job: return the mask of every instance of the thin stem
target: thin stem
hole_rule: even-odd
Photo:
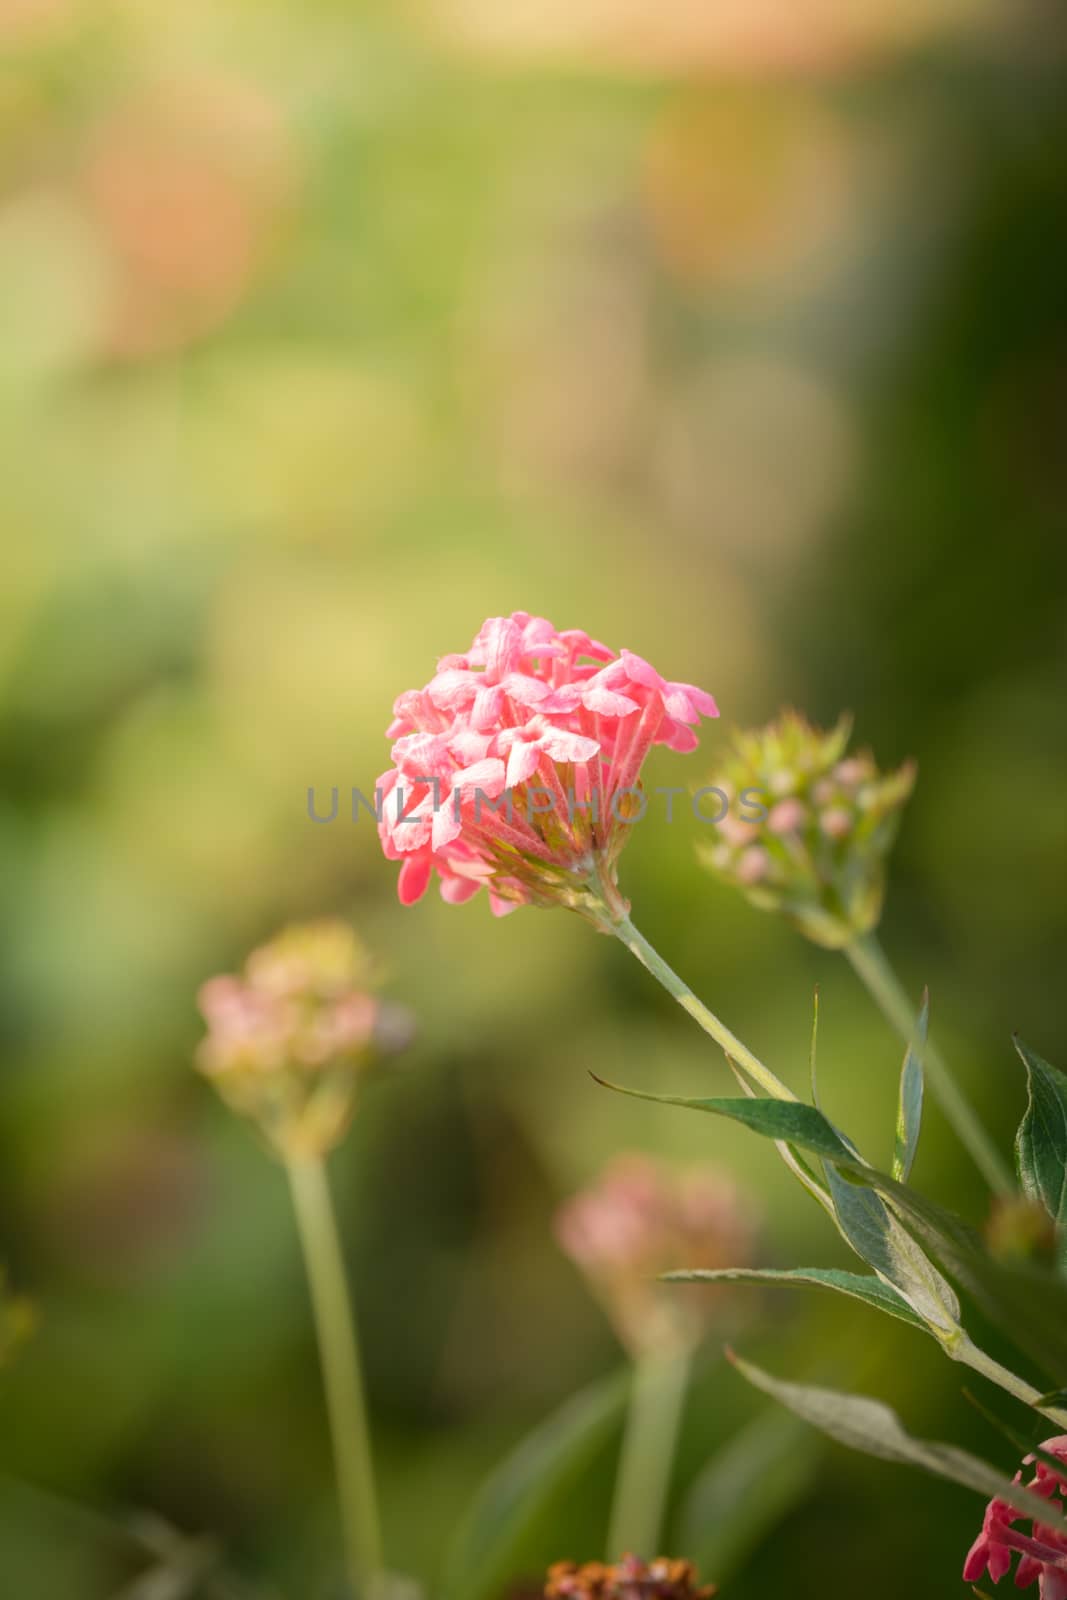
[[[669,1353],[642,1356],[635,1361],[630,1399],[609,1525],[607,1558],[610,1563],[629,1553],[651,1562],[656,1557],[670,1484],[684,1397],[688,1383],[690,1359],[688,1352],[675,1350]]]
[[[931,1089],[960,1140],[993,1191],[999,1194],[1012,1194],[1015,1188],[1010,1169],[955,1080],[943,1056],[932,1041],[927,1041],[924,1052],[924,1067]],[[861,935],[844,949],[854,969],[889,1022],[906,1043],[913,1037],[917,1014],[875,934]]]
[[[968,1366],[1026,1405],[1040,1412],[1061,1427],[1067,1426],[1067,1412],[1061,1409],[1039,1404],[1041,1393],[973,1344],[964,1333],[957,1343],[943,1346],[953,1358]]]
[[[317,1156],[293,1156],[286,1163],[312,1303],[330,1425],[349,1579],[356,1600],[380,1600],[385,1588],[385,1564],[358,1343],[324,1159]]]
[[[628,916],[623,916],[606,925],[683,1008],[692,1016],[703,1030],[718,1043],[728,1057],[759,1087],[772,1097],[791,1101],[797,1098],[780,1079],[751,1052],[689,988],[633,925]]]

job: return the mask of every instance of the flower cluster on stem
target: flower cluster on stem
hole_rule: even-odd
[[[654,744],[685,752],[695,748],[697,721],[718,715],[713,697],[692,685],[666,680],[644,659],[625,649],[617,654],[581,630],[558,630],[547,619],[519,612],[486,620],[467,652],[444,656],[426,686],[398,696],[390,729],[393,766],[379,780],[382,816],[378,827],[386,856],[401,863],[398,890],[403,904],[420,899],[436,872],[444,899],[460,904],[485,887],[497,915],[524,904],[568,906],[599,924],[629,909],[617,889],[617,862],[628,828],[644,809],[639,772]]]
[[[701,858],[716,876],[741,889],[752,904],[784,913],[817,943],[837,949],[878,924],[884,899],[886,859],[915,780],[916,768],[910,761],[891,773],[881,774],[869,752],[846,754],[851,724],[845,717],[830,732],[817,729],[796,712],[788,712],[764,728],[735,734],[733,755],[711,783],[739,808],[719,822],[715,841],[701,846]]]
[[[199,1068],[233,1109],[252,1120],[282,1157],[325,1153],[342,1138],[355,1104],[359,1082],[384,1047],[392,1047],[399,1038],[388,1012],[371,991],[373,974],[367,954],[348,925],[335,919],[291,927],[249,955],[242,974],[217,976],[203,985],[197,998],[208,1029],[195,1057]]]

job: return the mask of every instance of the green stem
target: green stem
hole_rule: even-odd
[[[771,1097],[791,1101],[797,1098],[779,1078],[753,1054],[688,987],[624,915],[607,923],[607,927],[695,1020],[702,1029],[720,1045],[726,1055],[760,1088]]]
[[[317,1156],[292,1156],[286,1164],[312,1302],[331,1433],[349,1579],[356,1600],[380,1600],[385,1588],[385,1565],[357,1336],[324,1160]]]
[[[1026,1405],[1040,1412],[1062,1428],[1067,1426],[1067,1412],[1059,1408],[1040,1405],[1041,1392],[1007,1369],[972,1343],[966,1334],[961,1334],[958,1342],[945,1344],[944,1348],[952,1358],[968,1366]]]
[[[670,1484],[684,1397],[688,1382],[690,1357],[686,1350],[640,1357],[634,1363],[632,1387],[610,1519],[607,1558],[610,1563],[629,1553],[649,1562],[656,1558]]]
[[[928,1041],[924,1051],[924,1067],[930,1087],[965,1148],[993,1191],[1005,1195],[1014,1193],[1015,1187],[1010,1169],[955,1080],[944,1058],[933,1042]],[[912,1039],[917,1014],[875,934],[871,932],[861,936],[845,947],[845,952],[857,974],[891,1025],[906,1043]]]

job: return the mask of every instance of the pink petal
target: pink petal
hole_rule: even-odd
[[[468,879],[457,876],[445,876],[441,878],[440,889],[441,896],[447,903],[455,905],[464,903],[478,893],[482,885],[475,879]]]
[[[447,711],[454,711],[466,708],[473,700],[481,680],[479,675],[459,669],[449,669],[437,675],[428,686],[427,693],[434,706]]]
[[[523,673],[510,673],[503,681],[501,686],[511,699],[522,706],[537,706],[549,698],[552,692],[550,686],[542,680]]]
[[[636,701],[625,695],[618,693],[605,684],[594,678],[587,683],[583,690],[581,698],[586,708],[597,714],[612,717],[623,717],[640,709]]]
[[[664,690],[665,683],[661,676],[646,660],[624,648],[620,653],[620,659],[625,666],[629,680],[655,690]]]
[[[700,716],[718,717],[718,709],[714,700],[711,696],[691,685],[678,683],[667,683],[663,697],[665,709],[672,718],[689,723],[697,721]]]
[[[479,761],[460,770],[453,778],[454,788],[460,791],[464,798],[472,797],[476,791],[480,791],[490,798],[496,798],[506,786],[506,769],[503,761],[494,757]]]
[[[599,754],[600,748],[598,741],[589,737],[568,732],[564,730],[550,729],[541,736],[539,743],[546,753],[555,761],[581,763],[592,759]]]
[[[432,861],[429,853],[421,852],[417,855],[408,857],[404,862],[398,878],[398,895],[402,905],[409,906],[418,901],[426,891],[432,871]]]
[[[489,729],[500,720],[504,698],[502,689],[495,685],[488,685],[479,689],[474,699],[470,714],[472,726],[482,730]]]
[[[538,768],[539,750],[537,742],[519,741],[513,744],[508,761],[506,773],[506,783],[508,788],[514,788],[526,782]]]
[[[679,753],[690,753],[698,747],[698,738],[691,728],[683,723],[666,720],[660,728],[655,742]]]

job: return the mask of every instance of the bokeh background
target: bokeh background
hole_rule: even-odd
[[[394,1557],[437,1591],[449,1538],[493,1461],[570,1395],[620,1367],[610,1329],[551,1239],[552,1207],[619,1148],[724,1164],[752,1194],[769,1264],[838,1262],[841,1247],[766,1148],[703,1119],[606,1095],[586,1069],[647,1086],[726,1093],[723,1065],[624,953],[571,917],[528,911],[496,924],[484,903],[402,910],[368,822],[309,823],[307,787],[374,783],[392,698],[470,640],[485,615],[525,608],[631,648],[716,692],[726,720],[756,722],[790,702],[827,721],[847,707],[885,765],[914,754],[921,776],[897,849],[884,936],[912,990],[929,981],[939,1038],[1006,1148],[1024,1100],[1011,1029],[1063,1063],[1067,334],[1067,58],[1057,5],[1022,0],[365,0],[0,0],[0,886],[3,1076],[0,1097],[0,1255],[38,1328],[0,1376],[0,1588],[22,1600],[104,1600],[132,1581],[168,1530],[217,1537],[236,1584],[288,1597],[336,1594],[339,1553],[313,1339],[283,1178],[191,1070],[197,985],[290,918],[351,916],[420,1022],[418,1046],[372,1089],[333,1171],[362,1318]],[[711,1342],[686,1422],[675,1532],[733,1597],[951,1594],[982,1507],[968,1495],[792,1434],[760,1436],[699,1475],[766,1408],[720,1361]],[[745,906],[694,867],[695,823],[635,828],[622,873],[640,925],[737,1031],[800,1087],[814,986],[821,985],[821,1075],[826,1104],[874,1156],[889,1150],[899,1050],[842,963]],[[750,1296],[740,1342],[776,1371],[882,1393],[918,1432],[973,1444],[1007,1467],[1010,1451],[967,1406],[933,1345],[857,1306]],[[513,1591],[554,1556],[599,1554],[613,1445],[608,1436],[548,1520],[532,1527]],[[984,1193],[932,1109],[916,1180],[981,1221]],[[692,759],[656,754],[652,782],[689,782],[714,761],[721,724]],[[745,1490],[760,1449],[778,1465]]]

